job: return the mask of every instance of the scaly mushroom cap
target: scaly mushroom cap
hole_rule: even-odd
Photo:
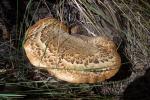
[[[33,65],[37,67],[41,67],[49,71],[49,73],[62,80],[67,81],[73,83],[91,83],[100,82],[110,78],[115,75],[118,71],[120,67],[121,63],[121,60],[119,54],[117,53],[117,49],[115,45],[111,40],[106,37],[91,37],[83,36],[79,37],[70,35],[68,33],[68,28],[61,22],[53,18],[46,18],[40,20],[35,24],[28,29],[26,33],[26,36],[24,44],[24,48],[27,56],[30,61]]]

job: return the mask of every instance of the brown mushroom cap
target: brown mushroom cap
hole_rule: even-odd
[[[76,37],[78,36],[73,36],[68,34],[68,28],[61,22],[53,18],[46,18],[40,20],[35,24],[28,29],[26,33],[26,36],[24,44],[24,48],[27,56],[30,61],[33,65],[37,67],[41,67],[47,70],[56,77],[62,80],[67,81],[73,83],[94,83],[103,81],[110,78],[115,75],[118,71],[120,67],[121,63],[121,60],[119,54],[117,53],[117,49],[115,45],[111,40],[106,37],[92,37],[82,36],[82,38]]]

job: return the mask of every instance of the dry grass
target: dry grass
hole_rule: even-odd
[[[121,80],[104,82],[95,84],[71,84],[57,80],[56,80],[51,77],[45,72],[37,70],[29,63],[25,57],[22,46],[23,36],[28,27],[30,26],[40,18],[47,16],[52,16],[64,21],[68,25],[72,25],[76,21],[81,24],[84,24],[88,31],[94,36],[105,35],[113,39],[117,37],[117,43],[119,50],[121,47],[121,54],[125,56],[130,61],[128,62],[125,61],[123,62],[127,67],[129,62],[132,63],[132,67],[130,67],[131,72],[138,76],[142,74],[149,68],[149,64],[150,60],[149,58],[150,52],[150,20],[149,21],[150,13],[150,6],[146,0],[132,1],[128,0],[116,0],[110,1],[104,0],[104,3],[100,0],[68,0],[67,5],[65,0],[60,1],[54,5],[45,0],[41,0],[38,2],[33,0],[29,0],[28,4],[27,4],[22,23],[17,23],[16,34],[18,34],[11,38],[7,41],[1,41],[0,45],[2,49],[0,49],[0,60],[1,66],[6,66],[0,70],[0,82],[3,82],[0,85],[8,87],[14,87],[14,90],[16,94],[12,93],[8,93],[7,91],[0,95],[4,97],[26,97],[26,95],[31,96],[33,95],[39,97],[44,96],[42,97],[63,98],[76,98],[81,99],[89,98],[107,100],[113,99],[118,96],[122,95],[123,90],[115,92],[110,90],[110,95],[108,96],[100,95],[102,94],[99,88],[105,86],[111,87],[115,89],[115,84],[125,84],[125,88],[127,84],[124,82],[128,81],[129,82],[134,80],[129,76]],[[79,11],[75,12],[75,14],[79,12],[81,17],[79,19],[73,16],[69,17],[65,10],[67,10],[68,4],[72,6]],[[13,43],[16,43],[15,47],[14,47]],[[17,43],[15,42],[17,39]],[[124,45],[122,44],[124,41]],[[122,51],[122,47],[124,48]]]

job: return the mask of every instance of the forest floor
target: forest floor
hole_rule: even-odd
[[[14,99],[23,99],[27,100],[31,99],[44,100],[49,98],[56,99],[74,99],[85,100],[89,99],[100,100],[98,99],[107,100],[114,100],[118,99],[123,100],[150,100],[150,64],[149,66],[150,58],[150,3],[146,0],[122,0],[120,1],[116,0],[112,1],[102,0],[103,1],[95,0],[94,1],[88,0],[71,0],[67,1],[65,0],[61,1],[57,0],[56,1],[40,0],[39,1],[33,0],[28,0],[24,1],[14,0],[17,2],[13,2],[12,0],[3,0],[0,4],[0,99],[8,100],[9,98]],[[93,84],[73,84],[61,81],[54,78],[49,75],[47,71],[43,70],[36,69],[29,61],[26,56],[22,45],[27,28],[34,24],[37,21],[42,18],[49,17],[54,17],[58,19],[62,19],[67,26],[71,27],[77,24],[83,24],[86,28],[95,33],[96,36],[102,35],[106,35],[114,41],[118,47],[118,51],[121,56],[122,60],[122,64],[121,68],[117,74],[112,78],[104,82]],[[86,23],[88,21],[93,24]]]

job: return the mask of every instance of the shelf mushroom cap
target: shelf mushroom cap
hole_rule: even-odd
[[[26,35],[24,43],[24,48],[27,56],[29,60],[35,67],[42,68],[46,69],[51,74],[59,79],[69,82],[74,83],[93,83],[105,81],[105,80],[110,78],[115,75],[118,71],[121,65],[121,59],[117,51],[117,48],[113,41],[106,37],[101,36],[95,37],[90,37],[81,35],[75,36],[69,34],[68,32],[68,28],[64,23],[57,20],[53,18],[44,18],[35,23],[33,26],[29,27],[26,33]]]

